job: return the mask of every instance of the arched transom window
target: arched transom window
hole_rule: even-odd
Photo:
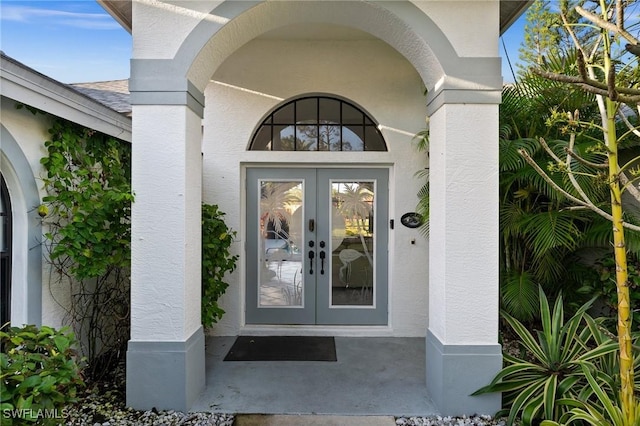
[[[388,151],[385,142],[376,124],[367,114],[349,102],[339,99],[326,96],[307,96],[290,101],[271,112],[258,128],[254,135],[249,150],[284,151]]]

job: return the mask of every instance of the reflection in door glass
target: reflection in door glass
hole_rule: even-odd
[[[374,240],[373,218],[374,196],[374,182],[360,181],[337,182],[333,181],[331,185],[332,216],[331,223],[332,234],[331,279],[331,306],[373,306],[374,294],[373,266]]]
[[[260,186],[259,242],[260,240],[258,300],[261,307],[275,306],[286,307],[303,307],[303,261],[302,257],[303,237],[303,207],[303,181],[274,181],[262,180]]]

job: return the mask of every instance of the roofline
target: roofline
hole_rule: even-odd
[[[517,2],[509,1],[501,0],[500,35],[504,34],[515,21],[533,4],[534,0],[521,0]],[[511,9],[506,9],[506,4],[512,4]],[[513,3],[520,3],[517,5],[513,6]],[[505,9],[502,7],[505,6]]]
[[[122,5],[119,7],[115,6],[115,0],[96,0],[97,3],[106,11],[127,31],[131,34],[132,32],[132,4],[131,0],[118,0],[116,1]]]
[[[131,119],[107,107],[69,86],[44,75],[12,58],[0,52],[0,96],[8,98],[108,135],[130,142],[132,138],[131,131]]]

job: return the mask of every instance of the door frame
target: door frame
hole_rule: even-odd
[[[386,328],[390,327],[390,272],[391,268],[389,256],[390,246],[390,182],[392,175],[392,166],[376,164],[352,166],[348,164],[325,165],[312,163],[306,164],[264,164],[248,163],[241,166],[244,190],[242,200],[244,214],[242,216],[245,259],[242,266],[242,307],[243,327],[268,326],[276,329],[280,327],[309,327],[318,329],[326,326],[353,327],[377,327],[382,326]],[[343,306],[336,305],[330,306],[330,298],[326,300],[326,312],[332,314],[316,322],[316,309],[322,301],[320,293],[314,284],[307,283],[306,295],[310,296],[315,305],[312,320],[298,321],[295,313],[285,315],[286,319],[275,322],[266,317],[257,319],[247,312],[249,303],[257,303],[257,294],[250,294],[249,280],[254,279],[249,272],[250,261],[249,250],[256,250],[256,243],[251,244],[250,239],[255,228],[250,226],[248,210],[249,204],[249,186],[258,176],[249,176],[251,170],[270,172],[285,169],[282,175],[276,174],[275,180],[289,180],[286,173],[290,171],[301,172],[290,176],[292,180],[311,172],[318,183],[322,180],[319,175],[334,169],[339,175],[335,178],[329,177],[325,183],[330,187],[331,181],[368,180],[376,180],[376,209],[374,229],[385,231],[376,234],[376,247],[377,257],[374,264],[375,272],[375,297],[372,305],[362,306],[353,305]],[[368,311],[369,319],[362,321],[353,321],[353,311],[359,311],[358,316]],[[308,229],[304,225],[305,243],[309,240],[307,235]],[[324,292],[324,298],[329,290],[330,286]],[[309,303],[309,298],[305,296],[305,303]],[[293,312],[297,308],[287,308]],[[314,209],[316,201],[312,201]],[[309,200],[304,200],[309,206]]]

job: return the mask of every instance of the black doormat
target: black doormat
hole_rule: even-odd
[[[337,361],[335,347],[334,337],[302,336],[239,336],[236,340],[223,361],[329,361],[333,362]]]

